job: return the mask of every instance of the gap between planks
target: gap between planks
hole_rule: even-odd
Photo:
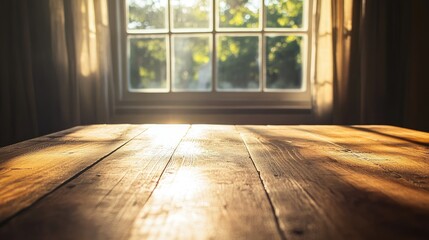
[[[278,214],[276,212],[275,207],[273,203],[270,195],[269,195],[267,187],[261,175],[260,171],[257,167],[252,157],[247,144],[243,137],[241,132],[237,129],[237,126],[235,126],[235,131],[239,134],[243,144],[245,146],[246,150],[256,172],[257,172],[260,182],[263,187],[264,191],[269,203],[275,222],[277,230],[282,240],[286,240],[287,239],[285,234],[282,230],[280,226],[280,222]]]
[[[210,125],[193,125],[191,131],[180,145],[173,159],[169,164],[166,172],[161,178],[160,183],[153,193],[147,204],[142,209],[134,224],[133,230],[129,238],[134,239],[245,239],[249,238],[258,239],[282,239],[276,226],[274,213],[271,208],[262,184],[239,134],[232,126]]]
[[[122,174],[122,170],[121,166],[131,163],[134,158],[147,160],[153,157],[167,160],[165,161],[154,161],[154,166],[151,165],[152,161],[147,161],[151,173],[156,172],[155,176],[149,178],[145,183],[152,185],[153,179],[159,180],[160,176],[159,172],[167,166],[166,162],[170,160],[173,155],[171,151],[164,151],[168,149],[176,149],[180,142],[183,138],[190,127],[189,125],[181,125],[174,128],[158,126],[151,127],[128,141],[120,147],[113,151],[98,162],[65,183],[36,203],[26,211],[22,212],[6,224],[0,230],[0,238],[25,239],[29,237],[38,239],[55,238],[62,236],[61,238],[82,239],[105,239],[109,236],[101,237],[100,232],[95,228],[87,227],[92,225],[83,218],[82,221],[74,222],[73,213],[80,208],[78,206],[70,207],[74,199],[80,199],[79,196],[84,200],[86,207],[97,209],[97,212],[103,216],[101,219],[112,219],[114,218],[104,216],[106,213],[106,202],[113,206],[117,205],[108,195],[114,195],[118,192],[112,192],[124,177],[121,177],[118,182],[109,187],[107,193],[99,194],[96,188],[90,187],[98,184],[92,183],[88,177],[94,175],[103,182],[111,183],[112,176],[105,174],[93,174],[113,164],[116,169],[116,173]],[[141,203],[145,204],[146,200],[140,201],[141,199],[131,195],[125,198],[121,204],[133,208],[136,202],[141,206]],[[64,227],[60,229],[60,233],[54,231],[50,226],[58,224],[57,218],[62,219],[61,223]],[[79,191],[77,186],[89,187],[90,191],[86,191],[84,195],[79,195]],[[124,154],[124,152],[135,153],[136,147],[145,151],[138,151],[139,155],[134,157],[132,154]],[[43,230],[31,229],[35,220],[39,226]],[[136,177],[134,180],[138,181],[142,174],[135,175],[134,173],[129,175]],[[159,132],[168,133],[166,134],[158,138]],[[58,214],[62,216],[52,218],[52,214]],[[100,197],[95,203],[93,196]],[[118,212],[118,218],[123,217],[122,213]],[[128,186],[134,190],[133,183],[126,186]],[[27,229],[27,231],[22,232],[18,229]],[[171,130],[175,133],[173,138],[171,135]],[[80,224],[86,225],[79,228]],[[69,206],[65,210],[63,206]],[[61,234],[54,238],[55,234]],[[131,156],[131,161],[125,161],[130,158]],[[87,235],[82,236],[80,232]],[[147,166],[140,166],[141,169]],[[159,164],[161,168],[157,170]],[[113,225],[109,225],[111,230]],[[106,159],[110,161],[101,161]],[[146,192],[147,188],[142,190]],[[125,176],[128,172],[124,172]],[[153,192],[152,188],[149,192]],[[70,236],[66,235],[70,232]],[[134,203],[130,202],[131,199]],[[47,229],[51,230],[43,231]]]
[[[329,126],[319,127],[304,126],[306,127],[292,127],[298,130],[306,132],[314,137],[329,143],[360,159],[364,160],[369,163],[383,170],[388,174],[425,190],[429,192],[429,183],[425,181],[429,175],[429,155],[428,148],[416,143],[406,140],[378,133],[368,132],[359,127]],[[402,132],[402,128],[385,126],[386,129],[393,129]],[[423,137],[419,140],[424,141]]]
[[[328,217],[318,224],[329,223],[329,226],[319,229],[319,233],[313,236],[326,236],[334,232],[333,228],[339,229],[337,237],[374,237],[378,231],[388,236],[395,238],[403,237],[404,231],[414,228],[420,230],[413,233],[417,236],[425,235],[427,231],[422,229],[426,221],[411,220],[418,217],[424,216],[424,211],[428,209],[424,202],[429,196],[415,186],[407,186],[405,193],[391,187],[399,181],[387,174],[377,166],[371,167],[371,162],[353,154],[342,154],[343,147],[310,134],[295,126],[285,127],[285,126],[270,128],[253,126],[239,128],[245,133],[245,142],[252,141],[250,152],[256,154],[254,159],[261,168],[262,178],[267,177],[268,189],[277,188],[277,183],[285,183],[277,181],[285,170],[290,175],[283,179],[292,182],[295,178],[295,184],[300,185],[304,184],[301,190],[303,199],[308,199],[307,210],[316,216],[302,220],[311,224],[311,219],[316,220]],[[282,212],[281,217],[282,228],[294,222],[289,222],[281,201],[289,195],[288,191],[275,191],[271,193],[275,208],[280,207]],[[380,224],[382,219],[375,218],[377,212],[389,220],[389,224],[399,224],[401,215],[404,227],[395,229],[389,229],[383,225],[377,231],[373,231],[376,223]],[[282,171],[273,171],[281,165],[277,165],[272,169],[265,159],[270,159],[272,154],[281,154],[273,159],[285,158],[282,164],[286,164]],[[344,228],[344,222],[337,220],[348,216],[343,213],[356,214],[356,219],[348,223],[358,224],[353,228]],[[309,198],[314,193],[320,200],[314,210],[308,209],[314,199]],[[357,213],[352,210],[357,207],[354,203],[367,202],[367,208],[363,207]],[[368,230],[360,233],[354,231],[357,227]],[[373,219],[374,225],[368,225],[367,220]],[[298,211],[296,216],[305,216],[302,211]],[[295,196],[291,195],[290,201],[294,201]],[[360,177],[365,177],[368,181],[363,181]],[[330,201],[321,201],[327,197]],[[373,181],[379,179],[385,182]],[[418,197],[412,194],[418,192]],[[298,201],[295,206],[300,206]],[[329,217],[335,214],[335,218]],[[342,209],[337,209],[340,205]]]
[[[75,179],[81,175],[85,172],[99,163],[103,160],[111,155],[131,141],[136,138],[147,130],[147,128],[143,128],[139,133],[127,140],[111,151],[94,162],[84,168],[80,170],[69,178],[65,180],[61,183],[52,189],[48,191],[34,200],[30,204],[25,206],[18,210],[14,213],[6,217],[0,221],[0,228],[5,225],[17,216],[28,210],[33,206],[47,197],[59,189]],[[74,130],[78,130],[84,127],[79,126],[73,128],[64,130],[59,132],[39,137],[35,139],[30,139],[30,140],[12,145],[13,146],[26,143],[35,140],[34,143],[36,144],[40,143],[37,141],[45,140],[51,138],[51,136],[58,136],[64,133],[68,133]]]
[[[173,158],[173,157],[181,143],[186,136],[189,131],[190,130],[192,125],[189,125],[189,126],[186,130],[185,134],[181,137],[177,144],[174,148],[169,158],[155,183],[153,190],[151,191],[147,198],[142,205],[142,207],[146,205],[146,204],[149,200],[152,197],[153,193],[158,186],[168,166]]]
[[[53,193],[31,209],[11,221],[7,228],[0,229],[0,236],[25,237],[30,236],[34,237],[73,236],[77,239],[114,239],[129,238],[133,239],[150,238],[160,239],[171,238],[198,239],[223,236],[227,239],[247,238],[266,239],[280,239],[273,214],[258,175],[248,158],[248,153],[238,133],[228,126],[195,126],[190,134],[181,138],[187,140],[179,144],[178,153],[165,155],[158,165],[155,160],[165,149],[157,148],[162,144],[150,140],[156,133],[151,134],[142,141],[134,141],[135,147],[125,146],[107,160],[101,162],[81,175],[66,186]],[[118,165],[128,168],[134,160],[140,168],[149,170],[152,178],[148,180],[147,173],[137,176],[143,181],[135,181],[136,170],[122,182],[125,173]],[[203,183],[188,190],[187,185],[199,180]],[[153,169],[152,164],[157,164],[156,175],[152,173]],[[185,223],[175,217],[179,215],[185,218]],[[40,229],[31,228],[36,222]],[[141,164],[145,162],[150,163],[148,168]],[[182,173],[195,173],[188,176]],[[18,229],[27,229],[24,233]],[[101,178],[95,177],[100,172]],[[157,181],[157,188],[152,187]],[[135,231],[128,233],[133,227]],[[130,154],[136,155],[130,158]],[[158,235],[167,236],[163,238]],[[62,219],[58,224],[58,219]]]

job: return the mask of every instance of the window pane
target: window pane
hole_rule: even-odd
[[[166,41],[165,37],[152,38],[148,37],[143,37],[139,38],[129,38],[129,81],[131,89],[144,89],[159,90],[163,91],[167,90],[167,80]]]
[[[173,29],[194,28],[209,28],[210,17],[211,5],[211,0],[172,0],[171,3],[173,11]]]
[[[303,0],[265,0],[266,10],[266,27],[271,28],[303,28]]]
[[[302,36],[277,36],[273,37],[266,37],[266,89],[300,89],[302,85],[302,53],[301,48],[302,40]]]
[[[219,28],[259,28],[259,22],[260,0],[219,0]]]
[[[221,90],[259,90],[259,37],[255,36],[221,36],[218,38],[217,49],[217,88]]]
[[[211,90],[212,74],[211,49],[210,38],[209,36],[187,37],[178,37],[174,37],[174,49],[173,82],[174,90],[209,91]]]
[[[128,7],[129,11],[128,20],[128,30],[147,30],[162,29],[166,29],[166,20],[167,4],[167,0],[128,0]]]

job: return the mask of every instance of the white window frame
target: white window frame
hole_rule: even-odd
[[[111,14],[111,27],[113,38],[113,69],[115,77],[115,97],[114,106],[115,110],[155,110],[201,110],[206,111],[212,109],[220,110],[225,109],[297,109],[312,110],[312,73],[313,67],[312,54],[314,46],[313,35],[313,14],[316,0],[307,0],[304,5],[303,29],[295,29],[264,28],[265,20],[264,11],[260,11],[260,17],[259,28],[254,30],[219,29],[217,19],[217,0],[211,0],[215,11],[211,15],[212,19],[210,32],[199,29],[195,31],[180,30],[172,31],[171,26],[172,17],[168,21],[167,31],[163,30],[143,34],[145,35],[168,34],[167,41],[168,46],[167,54],[170,54],[167,59],[168,84],[169,90],[164,92],[152,92],[129,89],[128,76],[128,48],[127,37],[135,35],[144,35],[136,31],[127,31],[127,0],[111,0],[111,9],[116,9]],[[285,35],[290,34],[303,36],[302,54],[303,58],[303,80],[301,89],[265,89],[260,92],[238,91],[215,91],[216,85],[216,43],[218,35],[227,35],[233,33],[259,35],[262,46],[260,72],[260,88],[263,89],[265,82],[265,36]],[[173,35],[185,34],[194,35],[212,33],[212,91],[207,92],[177,91],[173,92],[171,85],[172,79],[171,75],[172,61],[170,56]],[[265,9],[264,0],[260,0],[262,5]],[[166,14],[170,14],[170,4]]]

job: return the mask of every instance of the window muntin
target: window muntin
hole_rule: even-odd
[[[224,28],[218,26],[219,16],[219,5],[222,0],[208,1],[210,10],[209,28],[203,28],[197,26],[186,28],[174,28],[173,23],[174,14],[173,9],[173,0],[166,2],[167,10],[165,17],[165,22],[169,23],[165,29],[133,29],[127,28],[130,16],[129,2],[138,0],[123,0],[125,25],[124,32],[124,47],[128,51],[121,72],[127,81],[122,81],[121,99],[132,101],[140,100],[146,102],[165,104],[172,100],[178,102],[183,100],[201,103],[200,106],[210,102],[222,105],[231,100],[235,103],[241,104],[247,101],[251,104],[261,101],[266,103],[275,101],[285,106],[292,102],[301,101],[311,104],[311,93],[308,87],[310,82],[309,78],[310,74],[311,38],[309,13],[313,0],[289,0],[292,4],[300,3],[301,13],[297,15],[289,14],[295,24],[287,28],[279,26],[268,26],[267,15],[269,10],[267,4],[274,4],[279,1],[271,0],[260,1],[264,9],[259,9],[259,28]],[[236,84],[231,87],[221,84],[226,81],[229,79],[219,79],[219,62],[220,58],[218,46],[223,37],[247,36],[258,37],[258,45],[257,54],[259,58],[255,62],[259,63],[259,78],[257,84],[251,84],[246,88]],[[165,37],[167,44],[166,55],[167,89],[161,89],[153,88],[149,89],[135,88],[130,84],[130,43],[130,38],[149,37]],[[192,67],[184,68],[184,63],[176,63],[178,54],[186,55],[184,51],[175,51],[175,39],[194,38],[198,36],[204,36],[210,39],[209,44],[211,69],[198,71],[206,73],[212,72],[209,76],[211,83],[204,86],[199,82],[201,78],[193,76],[195,83],[190,84],[189,71]],[[287,65],[294,67],[294,74],[281,73],[278,77],[270,69],[277,67],[268,58],[267,44],[268,40],[280,35],[297,37],[301,40],[298,48],[294,51],[290,51],[290,47],[283,47],[284,51],[294,52],[300,59],[296,58],[299,62]],[[201,67],[203,63],[187,61],[193,65]],[[299,85],[296,84],[296,76],[300,76]],[[250,81],[253,79],[246,79],[242,81]],[[185,69],[183,73],[179,68]],[[277,21],[283,23],[288,21]],[[203,5],[207,3],[202,1]]]

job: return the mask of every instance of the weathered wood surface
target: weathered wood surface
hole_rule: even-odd
[[[279,234],[271,207],[262,184],[245,147],[238,133],[233,126],[202,126],[194,125],[180,144],[158,185],[148,202],[141,211],[137,220],[133,226],[131,239],[280,239]]]
[[[425,142],[429,142],[429,134],[417,133],[413,137],[408,134],[411,130],[389,127],[378,126],[381,129],[385,129],[384,134],[380,134],[379,131],[367,130],[372,128],[359,127],[329,126],[307,126],[305,127],[294,127],[294,128],[318,135],[321,139],[338,145],[360,158],[367,160],[367,162],[377,166],[394,176],[422,188],[429,190],[429,147],[422,145]],[[402,132],[404,137],[398,137]]]
[[[155,187],[157,182],[175,149],[189,127],[185,125],[180,126],[153,126],[138,136],[134,138],[124,146],[106,158],[36,204],[32,208],[13,219],[4,228],[0,229],[1,239],[17,238],[24,239],[36,238],[43,239],[120,239],[127,235],[137,214],[146,202]],[[24,227],[27,231],[19,231]]]
[[[311,131],[312,127],[303,126],[301,127],[240,127],[242,134],[271,198],[282,228],[285,233],[287,239],[376,239],[380,238],[393,239],[401,239],[413,237],[417,239],[423,239],[429,235],[429,192],[372,162],[379,161],[379,156],[364,155],[329,141]],[[353,137],[352,131],[342,134]],[[339,131],[339,129],[329,129],[329,133]]]
[[[0,239],[429,239],[429,133],[388,126],[252,126],[186,125],[96,125],[78,127],[0,149]]]
[[[20,210],[30,205],[34,202],[89,166],[102,158],[121,146],[144,130],[141,126],[123,125],[117,125],[113,126],[105,125],[95,125],[87,127],[79,127],[69,130],[20,143],[0,149],[0,222],[12,216]]]

